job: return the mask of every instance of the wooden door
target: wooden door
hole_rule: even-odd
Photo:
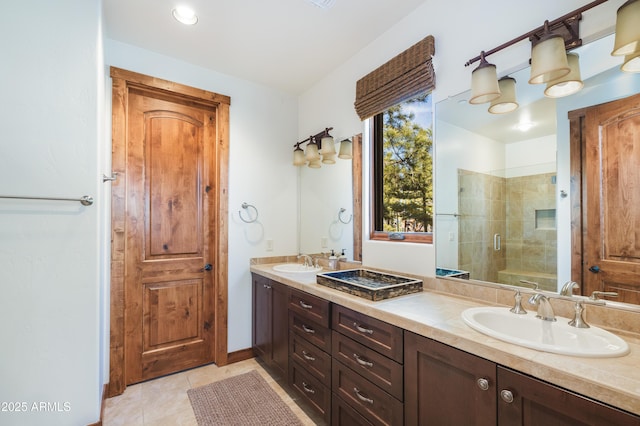
[[[583,266],[584,294],[589,296],[594,291],[613,291],[618,293],[617,301],[640,304],[640,94],[628,98],[588,108],[585,117],[585,161],[584,165],[586,208],[582,209],[586,216],[583,240]]]
[[[128,104],[127,219],[125,293],[126,305],[126,346],[125,359],[127,384],[133,383],[214,361],[214,284],[211,271],[217,263],[211,246],[215,240],[215,231],[210,225],[218,206],[207,194],[215,183],[212,164],[216,164],[214,150],[215,112],[202,107],[197,107],[144,90],[130,90]]]

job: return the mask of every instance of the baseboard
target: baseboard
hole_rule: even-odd
[[[227,357],[228,364],[230,364],[242,361],[256,357],[255,356],[255,355],[252,348],[248,348],[246,349],[245,349],[229,353]]]
[[[89,426],[102,426],[103,424],[103,419],[105,404],[107,398],[109,385],[107,382],[103,387],[101,406],[100,411],[99,421],[88,425]]]

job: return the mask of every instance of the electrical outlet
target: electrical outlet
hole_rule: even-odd
[[[266,250],[269,251],[273,251],[274,249],[274,241],[271,239],[267,239],[266,242]]]
[[[326,237],[322,237],[321,240],[321,247],[323,248],[327,248],[328,246],[328,238]]]
[[[454,241],[455,237],[455,236],[454,232],[449,232],[449,241]]]

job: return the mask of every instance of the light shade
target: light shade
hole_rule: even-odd
[[[565,76],[570,73],[570,68],[567,59],[564,38],[560,35],[549,32],[548,21],[545,21],[545,31],[539,41],[532,47],[531,56],[531,70],[529,84],[540,84],[555,80]]]
[[[501,95],[496,100],[492,101],[488,110],[490,113],[497,114],[501,114],[511,112],[518,108],[518,104],[516,100],[516,79],[509,77],[503,77],[498,82]]]
[[[321,140],[321,148],[320,152],[323,156],[327,154],[334,154],[336,153],[334,144],[334,140],[333,137],[327,134],[328,135],[323,136]]]
[[[343,139],[340,144],[340,148],[338,156],[341,159],[351,159],[352,157],[352,144],[351,140],[347,139]]]
[[[322,163],[327,164],[335,164],[336,160],[335,161],[336,154],[335,152],[331,154],[323,154],[322,157]]]
[[[553,98],[557,98],[567,96],[575,93],[581,90],[584,85],[581,79],[579,60],[579,56],[574,53],[568,53],[567,56],[568,63],[571,70],[569,74],[560,78],[549,82],[544,92],[545,96]]]
[[[625,56],[624,64],[621,66],[621,70],[626,72],[635,73],[640,73],[640,51],[633,54]]]
[[[471,104],[480,104],[490,102],[496,99],[500,96],[500,92],[497,77],[496,66],[487,62],[484,57],[484,52],[482,52],[479,66],[472,72],[471,95],[469,102]]]
[[[640,0],[628,0],[617,10],[615,38],[614,47],[611,55],[616,56],[629,55],[640,52]]]
[[[316,160],[310,161],[308,165],[308,167],[313,168],[321,168],[321,162],[319,158]]]
[[[318,149],[318,147],[316,143],[312,141],[312,142],[308,143],[305,153],[305,159],[310,162],[316,161],[316,160],[320,161],[320,155]]]
[[[293,162],[293,166],[301,166],[306,164],[306,161],[304,151],[298,147],[294,150]]]

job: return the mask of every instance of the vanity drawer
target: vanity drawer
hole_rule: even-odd
[[[330,354],[323,351],[310,343],[304,338],[300,336],[295,331],[290,334],[290,357],[304,368],[308,372],[314,375],[320,382],[326,386],[330,386],[331,374],[331,358]]]
[[[359,313],[339,305],[333,305],[332,322],[333,329],[378,352],[400,363],[403,361],[403,336],[402,329],[364,314]]]
[[[365,417],[366,419],[374,424],[385,425],[403,425],[403,404],[398,400],[341,363],[341,362],[334,360],[332,371],[332,388],[333,392]]]
[[[291,289],[289,299],[289,309],[297,313],[302,317],[313,321],[326,327],[330,327],[330,302],[328,301],[295,289]]]
[[[297,313],[289,311],[289,328],[311,343],[327,353],[331,353],[331,330],[327,327],[314,322],[300,316]]]
[[[332,397],[332,411],[331,418],[332,416],[331,426],[370,426],[374,425],[344,401],[334,393]]]
[[[403,400],[403,365],[398,363],[359,343],[337,332],[333,331],[332,340],[332,353],[333,357],[375,384],[393,396],[401,401]]]
[[[331,402],[331,392],[330,388],[323,386],[317,379],[307,372],[304,368],[294,361],[289,364],[289,385],[299,393],[304,401],[324,418],[326,424],[330,424]]]

